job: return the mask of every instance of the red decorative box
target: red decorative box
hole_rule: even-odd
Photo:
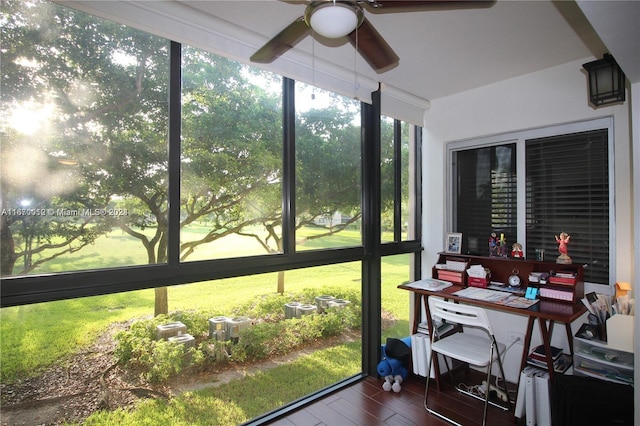
[[[468,277],[468,285],[471,286],[475,287],[486,288],[488,284],[488,280],[485,278],[472,277]]]
[[[439,270],[437,271],[438,277],[438,279],[449,281],[453,283],[461,284],[463,281],[463,272],[444,270]]]

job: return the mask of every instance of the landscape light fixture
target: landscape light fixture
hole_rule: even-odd
[[[584,64],[583,67],[588,73],[588,81],[589,99],[592,106],[597,107],[625,101],[625,76],[615,60],[610,54],[604,54],[603,58],[595,61]]]

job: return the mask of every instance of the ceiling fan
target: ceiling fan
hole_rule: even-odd
[[[464,1],[450,0],[308,0],[282,0],[289,3],[307,4],[304,15],[295,20],[251,56],[251,61],[261,63],[270,63],[300,42],[305,37],[313,32],[330,39],[340,38],[346,36],[362,56],[377,73],[382,73],[395,67],[399,62],[398,56],[365,16],[364,10],[374,14],[406,12],[425,10],[482,7],[492,5],[496,0],[470,0]]]

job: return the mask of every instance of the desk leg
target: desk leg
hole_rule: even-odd
[[[546,355],[547,368],[549,373],[549,377],[550,381],[553,380],[554,371],[553,360],[551,355],[550,334],[546,321],[541,318],[538,319],[539,322],[541,335]],[[551,322],[551,326],[554,324]]]
[[[550,379],[553,379],[553,375],[554,371],[553,366],[553,361],[551,357],[551,349],[550,345],[551,337],[546,321],[542,318],[538,318],[542,341],[547,355],[547,366],[549,373]],[[524,369],[527,364],[528,355],[530,351],[530,347],[535,319],[536,318],[530,315],[528,321],[521,363],[520,372]]]
[[[423,301],[427,323],[430,335],[428,341],[431,342],[431,338],[434,336],[435,330],[434,326],[428,305],[428,295],[420,295]],[[439,362],[437,354],[433,358],[433,366],[437,390],[440,391],[440,375]],[[430,371],[426,371],[427,375],[426,380],[430,380]],[[430,355],[431,353],[431,348],[429,347]]]
[[[421,316],[422,295],[416,292],[412,292],[413,298],[413,310],[414,314],[412,330],[414,334],[417,332]]]
[[[533,316],[529,316],[527,325],[527,329],[525,333],[525,339],[523,347],[523,351],[521,361],[520,372],[524,369],[527,364],[527,360],[530,349],[531,342],[535,319]]]
[[[549,372],[550,379],[552,379],[555,372],[553,366],[553,361],[551,355],[551,340],[554,321],[550,320],[549,324],[541,318],[538,318],[543,345],[547,356],[547,368]],[[530,345],[535,317],[529,317],[525,339],[520,371],[522,371],[526,365],[528,354],[530,351]],[[571,325],[570,323],[565,323],[565,328],[571,357],[573,358],[574,352]]]
[[[570,353],[572,360],[573,360],[574,351],[573,342],[573,336],[570,323],[565,323],[565,328],[569,347]]]
[[[523,345],[523,349],[521,361],[520,369],[518,373],[518,379],[516,385],[516,390],[515,401],[517,401],[518,395],[518,391],[520,388],[521,373],[527,365],[527,360],[530,349],[531,342],[535,319],[533,316],[529,316],[528,319],[527,328],[525,334],[525,339]],[[512,417],[514,424],[517,420],[514,413]]]

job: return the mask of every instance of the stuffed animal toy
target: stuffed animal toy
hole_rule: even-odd
[[[383,390],[388,392],[392,390],[393,382],[394,379],[393,376],[389,375],[384,378],[384,382],[382,386]]]
[[[390,375],[385,376],[383,385],[382,386],[383,390],[388,392],[392,391],[398,394],[401,390],[401,384],[403,380],[402,375],[398,374],[394,376]]]
[[[410,349],[410,338],[400,340],[398,339],[389,338],[386,345],[382,345],[381,350],[382,359],[377,366],[378,374],[384,378],[384,382],[382,386],[383,390],[388,391],[393,391],[397,393],[401,391],[401,383],[408,375],[408,369]]]
[[[391,388],[395,393],[399,393],[401,390],[401,384],[403,380],[403,378],[401,375],[397,375],[393,377],[394,381],[394,382]]]

